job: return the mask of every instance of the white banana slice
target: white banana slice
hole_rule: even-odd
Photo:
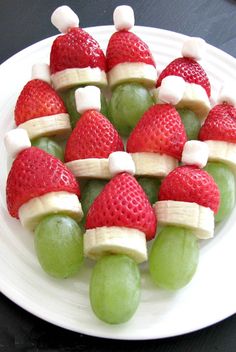
[[[110,172],[109,167],[109,163],[108,159],[104,158],[91,158],[87,159],[83,159],[71,161],[72,162],[67,162],[66,165],[72,172],[76,177],[93,178],[105,179],[109,179],[112,178],[112,174]]]
[[[142,63],[120,63],[113,67],[108,73],[108,78],[109,86],[112,87],[118,84],[131,81],[134,82],[139,82],[143,84],[148,87],[154,87],[156,83],[157,77],[157,72],[154,66],[148,64]]]
[[[161,225],[168,225],[181,226],[186,227],[192,230],[195,235],[200,239],[205,239],[212,238],[214,234],[214,212],[210,208],[199,205],[196,203],[176,201],[169,200],[167,201],[159,201],[154,204],[154,209],[157,216],[158,222]]]
[[[120,227],[115,226],[109,227],[104,226],[104,227],[86,230],[84,237],[84,252],[85,256],[95,260],[97,260],[101,257],[107,254],[124,254],[129,256],[133,259],[138,263],[143,262],[147,260],[147,252],[146,237],[144,233],[138,230],[132,228]]]
[[[21,128],[26,130],[28,134],[28,135],[31,140],[37,137],[45,136],[60,135],[65,135],[65,137],[69,135],[71,131],[71,128],[69,116],[67,113],[60,113],[62,114],[57,114],[49,116],[40,117],[29,120],[19,125],[18,128]]]
[[[45,216],[50,214],[65,213],[72,217],[78,222],[83,218],[83,214],[80,201],[76,195],[65,191],[58,192],[51,192],[41,196],[33,198],[19,208],[19,218],[22,226],[30,230],[34,230],[39,223]]]
[[[203,141],[208,145],[209,151],[209,155],[208,160],[211,161],[218,161],[223,162],[226,164],[236,173],[236,144],[234,143],[226,142],[222,141],[206,140],[208,141]]]
[[[163,155],[156,153],[141,152],[139,153],[131,153],[131,156],[135,164],[135,168],[136,170],[135,175],[140,176],[145,176],[164,177],[175,168],[178,166],[178,160],[172,157],[167,155]]]
[[[83,85],[97,85],[103,87],[107,86],[107,82],[106,73],[99,68],[85,67],[87,68],[71,68],[63,70],[51,75],[51,80],[55,90],[64,90],[70,88],[74,86]]]
[[[182,98],[179,103],[174,107],[179,108],[187,108],[193,111],[199,119],[204,120],[208,114],[211,108],[211,105],[209,99],[205,90],[203,87],[197,84],[185,82],[185,90]],[[161,103],[158,96],[159,88],[158,88],[152,92],[157,103]]]

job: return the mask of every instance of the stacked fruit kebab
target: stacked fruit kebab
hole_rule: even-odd
[[[219,207],[219,189],[211,176],[201,168],[207,163],[208,147],[210,160],[222,161],[233,167],[235,163],[232,153],[235,141],[233,134],[235,113],[234,100],[228,95],[222,94],[222,104],[213,108],[200,131],[200,139],[208,142],[191,141],[186,143],[186,133],[189,139],[196,138],[200,124],[195,122],[205,117],[209,110],[210,85],[206,74],[196,61],[204,43],[198,39],[188,40],[183,49],[183,58],[176,59],[163,71],[157,82],[158,104],[154,105],[150,94],[145,85],[152,88],[156,81],[155,65],[147,45],[130,31],[134,23],[133,10],[126,6],[118,7],[114,13],[114,20],[117,31],[110,39],[107,50],[108,80],[113,91],[109,109],[114,124],[124,137],[135,127],[127,141],[127,150],[130,154],[123,152],[123,144],[118,134],[108,120],[98,111],[105,101],[97,87],[92,86],[76,90],[77,86],[95,84],[101,86],[106,84],[105,74],[106,68],[105,58],[97,42],[78,26],[78,17],[68,7],[64,6],[53,12],[52,21],[65,34],[58,37],[53,43],[50,60],[51,77],[54,85],[62,94],[75,119],[72,123],[74,128],[77,119],[80,118],[67,143],[65,157],[68,165],[76,176],[96,178],[86,185],[82,199],[82,205],[87,215],[85,220],[84,251],[85,255],[98,261],[94,268],[90,284],[90,297],[93,310],[100,319],[110,323],[120,323],[128,320],[134,313],[138,305],[140,294],[140,276],[137,264],[147,259],[146,241],[154,238],[156,231],[156,218],[147,197],[133,176],[143,175],[156,178],[165,177],[159,190],[159,199],[156,203],[157,182],[150,178],[139,179],[154,206],[159,223],[167,226],[159,234],[153,244],[150,254],[150,273],[153,281],[163,288],[176,289],[185,286],[191,279],[196,269],[198,258],[197,238],[208,238],[214,235],[214,215]],[[55,158],[35,147],[30,147],[31,143],[24,129],[20,128],[6,135],[6,145],[12,156],[16,157],[9,175],[7,185],[7,201],[10,214],[15,217],[19,217],[23,225],[30,229],[35,229],[35,243],[39,261],[47,273],[58,277],[66,277],[74,274],[82,264],[83,248],[81,230],[77,223],[83,217],[78,197],[80,191],[70,170]],[[221,195],[221,206],[218,220],[222,220],[232,210],[235,192],[234,178],[229,168],[223,164],[209,164],[206,167],[219,184]],[[232,192],[230,207],[225,205],[224,184],[219,180],[222,175],[231,179],[226,192]],[[126,119],[120,119],[120,106],[131,112],[130,116],[123,115]],[[82,172],[71,166],[74,161],[83,163]],[[23,95],[19,101],[25,106],[29,93]],[[95,179],[101,177],[113,179],[108,183]],[[90,106],[84,95],[87,91],[90,95]],[[173,106],[187,108],[178,113]],[[33,95],[39,94],[42,80]],[[29,119],[44,116],[38,112]],[[96,164],[89,172],[92,158]],[[181,159],[185,166],[176,167]],[[138,110],[129,102],[134,100]],[[214,131],[211,126],[218,126],[218,131]],[[197,130],[192,130],[193,121]],[[18,135],[19,142],[15,142]]]
[[[63,151],[60,145],[53,139],[47,137],[54,137],[58,136],[62,139],[64,139],[70,134],[71,130],[70,119],[63,101],[50,84],[50,76],[48,64],[35,64],[32,68],[32,78],[23,88],[17,100],[14,113],[16,126],[20,129],[24,129],[27,133],[31,141],[32,145],[37,146],[63,160]]]
[[[51,17],[52,24],[63,34],[58,36],[52,44],[50,56],[50,65],[51,79],[54,87],[63,97],[65,104],[70,115],[72,128],[74,128],[80,115],[76,109],[74,95],[75,91],[79,86],[94,85],[103,88],[107,86],[106,69],[106,58],[97,41],[79,26],[79,17],[67,6],[61,6],[54,11]],[[101,109],[102,113],[106,114],[106,98],[101,93]]]

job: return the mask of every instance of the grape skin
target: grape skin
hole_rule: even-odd
[[[140,273],[137,265],[130,257],[123,255],[108,255],[101,258],[96,264],[93,270],[90,282],[90,300],[91,306],[96,316],[103,321],[110,324],[119,324],[128,321],[134,314],[138,306],[140,299]]]
[[[65,215],[49,215],[42,220],[38,225],[35,230],[34,242],[38,260],[45,272],[54,277],[59,278],[64,278],[72,276],[76,274],[80,268],[83,262],[83,239],[80,227],[73,219]]]
[[[181,288],[188,284],[192,278],[197,268],[199,255],[198,241],[195,235],[188,229],[171,226],[169,226],[162,229],[155,239],[150,252],[149,259],[149,268],[151,277],[154,283],[160,287],[169,290],[176,290]]]

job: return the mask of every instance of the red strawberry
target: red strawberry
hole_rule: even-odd
[[[216,214],[219,208],[220,198],[220,193],[218,188],[213,178],[205,171],[195,166],[180,166],[175,169],[169,173],[162,183],[159,191],[158,200],[170,200],[196,203],[203,206],[211,208]]]
[[[142,152],[151,152],[163,154],[166,154],[180,160],[181,158],[183,147],[187,139],[184,126],[178,113],[174,107],[169,104],[156,104],[148,109],[144,114],[132,132],[127,142],[127,151],[131,153]]]
[[[35,147],[31,147],[21,152],[14,161],[7,180],[6,194],[8,210],[11,216],[18,218],[18,211],[21,205],[27,202],[31,199],[45,194],[50,192],[65,191],[79,195],[80,195],[80,191],[74,176],[68,168],[58,159],[50,155],[42,150]]]
[[[200,130],[199,135],[199,139],[203,141],[208,140],[217,140],[229,142],[236,143],[236,108],[231,105],[227,103],[223,103],[215,106],[209,113],[203,125]]]
[[[18,98],[15,109],[15,119],[16,125],[18,125],[32,119],[45,116],[49,116],[62,113],[66,113],[66,109],[64,104],[61,98],[57,94],[55,90],[47,83],[39,79],[35,79],[30,81],[25,85]]]
[[[127,173],[121,173],[116,176],[107,184],[91,206],[88,213],[86,221],[86,229],[90,229],[98,227],[109,226],[118,226],[138,229],[146,234],[147,240],[151,240],[155,236],[157,223],[156,217],[153,209],[145,193],[134,177]]]
[[[157,81],[157,87],[161,86],[162,79],[170,75],[173,75],[182,77],[186,82],[190,83],[194,83],[202,86],[205,90],[209,98],[211,94],[211,89],[209,80],[204,70],[200,65],[198,62],[191,58],[184,57],[180,57],[172,61],[162,72],[159,77]]]
[[[77,27],[78,28],[71,28],[68,33],[57,37],[53,43],[51,50],[50,59],[50,66],[51,74],[70,68],[84,68],[88,67],[95,68],[97,67],[106,72],[106,61],[105,56],[98,43],[92,36],[82,29]]]
[[[99,112],[92,110],[87,110],[81,117],[77,123],[75,128],[69,138],[67,142],[65,154],[65,161],[68,162],[74,160],[92,158],[108,158],[111,152],[119,151],[123,151],[124,149],[123,143],[118,133],[108,119]]]
[[[123,30],[114,33],[111,37],[109,41],[106,54],[107,58],[107,67],[108,71],[118,64],[126,62],[136,62],[145,63],[156,67],[155,62],[153,58],[149,48],[146,43],[145,43],[137,36],[133,33]]]

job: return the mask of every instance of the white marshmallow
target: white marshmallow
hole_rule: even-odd
[[[4,139],[4,141],[5,147],[9,155],[13,158],[14,158],[18,155],[17,154],[26,149],[32,146],[26,130],[21,128],[17,128],[12,130],[11,130],[5,134]]]
[[[51,80],[50,73],[49,65],[45,63],[37,63],[32,66],[32,79],[39,79],[48,83],[51,84]]]
[[[199,141],[195,140],[190,140],[185,143],[182,154],[182,163],[186,165],[196,165],[200,168],[202,168],[206,166],[208,159],[209,154],[209,150],[208,145],[204,142]]]
[[[78,88],[75,92],[75,99],[77,111],[81,114],[88,110],[92,110],[91,109],[99,111],[101,110],[101,95],[100,90],[98,87],[94,86],[87,86],[83,88]]]
[[[234,106],[236,106],[236,95],[235,90],[236,86],[235,82],[228,82],[227,85],[223,85],[220,90],[218,98],[218,103],[221,103],[226,102]]]
[[[135,22],[134,13],[132,7],[126,5],[122,5],[117,7],[116,7],[113,13],[113,20],[116,30],[129,30],[133,27]]]
[[[206,50],[206,43],[204,39],[196,37],[192,37],[185,41],[182,48],[182,56],[192,58],[196,60],[199,60],[203,58]]]
[[[122,172],[126,172],[132,175],[136,174],[135,173],[135,165],[133,160],[130,154],[126,152],[121,151],[117,151],[110,154],[108,158],[109,167],[110,173],[114,176]]]
[[[64,5],[59,7],[52,13],[51,17],[51,21],[54,26],[62,33],[67,33],[70,28],[78,27],[79,25],[79,19],[75,12],[68,6]]]
[[[175,105],[179,103],[183,97],[185,90],[186,83],[185,82],[183,78],[178,76],[171,75],[166,77],[162,80],[162,81],[161,85],[159,89],[158,96],[159,100],[166,103],[171,103],[169,104]]]

